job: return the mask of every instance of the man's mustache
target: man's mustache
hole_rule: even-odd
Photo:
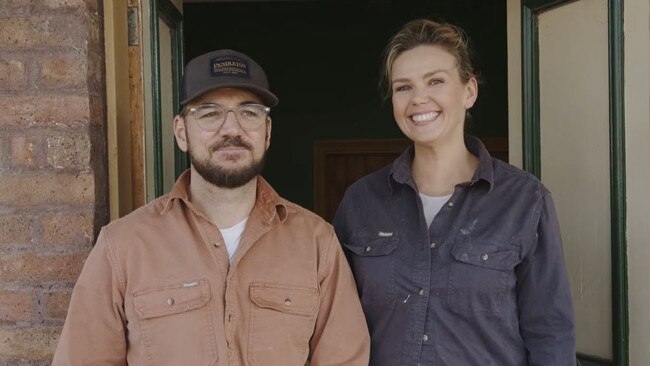
[[[225,137],[219,141],[214,144],[211,148],[211,153],[227,147],[240,147],[244,148],[248,150],[252,150],[252,146],[248,143],[242,140],[240,136],[234,137]]]

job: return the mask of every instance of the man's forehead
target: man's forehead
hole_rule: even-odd
[[[262,99],[255,94],[247,90],[238,88],[219,88],[207,92],[198,97],[192,104],[214,103],[218,104],[231,103],[241,104],[246,103],[262,103]]]

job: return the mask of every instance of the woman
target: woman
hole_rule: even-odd
[[[371,366],[415,365],[488,366],[530,365],[559,366],[576,364],[573,314],[569,286],[563,260],[559,227],[550,193],[535,177],[492,157],[477,138],[463,135],[466,115],[478,96],[478,86],[463,31],[452,25],[416,19],[407,24],[390,40],[385,53],[384,73],[396,123],[413,144],[393,164],[363,178],[348,189],[335,217],[334,224],[352,267],[371,334]]]

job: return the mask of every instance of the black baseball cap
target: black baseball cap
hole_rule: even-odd
[[[194,58],[186,65],[181,87],[181,105],[184,105],[193,99],[208,91],[220,88],[239,88],[247,90],[259,96],[265,105],[272,107],[277,105],[279,101],[277,97],[269,91],[269,84],[265,73],[261,66],[247,55],[230,49],[223,49],[207,53]]]

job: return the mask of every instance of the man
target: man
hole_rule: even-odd
[[[368,365],[369,336],[351,273],[331,226],[312,213],[281,198],[259,174],[270,142],[271,124],[269,109],[278,104],[278,98],[268,90],[267,78],[262,68],[248,56],[231,50],[219,50],[195,58],[187,65],[183,81],[182,111],[173,121],[176,140],[181,149],[189,153],[191,168],[180,176],[170,193],[103,228],[74,289],[67,318],[54,359],[53,365],[306,365]]]

